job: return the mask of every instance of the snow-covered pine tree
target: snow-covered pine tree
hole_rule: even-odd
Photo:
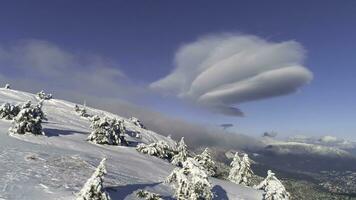
[[[27,102],[22,108],[20,112],[18,114],[14,119],[12,127],[10,127],[9,132],[12,134],[20,134],[31,133],[35,135],[43,135],[41,123],[42,123],[42,119],[41,116],[43,116],[43,111],[42,113],[41,107],[38,106],[32,107],[30,103]]]
[[[172,184],[175,191],[175,197],[179,200],[211,200],[214,194],[211,192],[212,186],[208,179],[208,176],[203,168],[195,159],[191,158],[187,158],[183,163],[183,168],[177,167],[172,172],[167,178],[166,182]]]
[[[161,195],[151,192],[150,192],[146,190],[139,190],[136,194],[137,197],[142,199],[149,200],[164,200],[160,197],[162,197]]]
[[[106,159],[104,158],[100,163],[93,174],[92,175],[87,181],[84,186],[79,193],[77,198],[75,199],[78,200],[110,200],[110,196],[104,191],[103,184],[103,177],[107,172],[106,173],[105,163]]]
[[[26,102],[22,104],[18,104],[21,105],[21,109],[30,108],[32,104],[30,100],[26,101]]]
[[[75,108],[74,108],[77,113],[81,116],[87,118],[91,117],[92,116],[88,114],[85,106],[81,108],[77,105],[75,105]]]
[[[33,107],[34,111],[34,117],[40,116],[39,117],[43,120],[47,120],[47,119],[42,109],[43,104],[44,100],[41,100]]]
[[[37,94],[38,98],[40,99],[47,100],[52,99],[52,94],[47,94],[42,90],[38,93]]]
[[[13,105],[9,103],[5,103],[0,106],[0,118],[3,119],[11,120],[15,118],[20,111],[20,106],[18,105]]]
[[[231,182],[233,182],[237,184],[250,185],[251,183],[251,178],[253,174],[253,173],[250,166],[250,162],[247,154],[244,154],[242,161],[240,158],[237,152],[231,164],[230,165],[231,167],[228,178]]]
[[[4,88],[7,89],[11,89],[10,84],[7,83],[7,85],[6,83]]]
[[[159,142],[148,144],[150,145],[143,144],[139,144],[136,148],[137,151],[142,153],[145,154],[158,157],[164,159],[170,160],[175,153],[173,149],[167,142],[163,141],[157,141]]]
[[[253,175],[253,170],[252,172],[250,160],[248,156],[248,154],[244,154],[240,165],[241,165],[240,170],[241,168],[242,180],[241,184],[249,186],[250,184],[251,186],[251,179]]]
[[[177,166],[182,167],[183,162],[186,161],[186,160],[188,156],[188,151],[187,146],[184,141],[184,137],[182,137],[178,145],[177,150],[177,154],[172,157],[171,163]]]
[[[214,176],[216,171],[216,169],[215,162],[213,161],[208,148],[204,148],[206,149],[200,154],[194,157],[194,159],[198,161],[198,162],[206,171],[209,176]]]
[[[139,119],[134,117],[130,117],[129,120],[131,122],[137,126],[141,128],[146,129],[146,128]]]
[[[278,180],[274,173],[270,170],[268,170],[267,175],[267,177],[258,185],[253,187],[256,189],[261,189],[265,191],[263,200],[288,200],[290,199],[290,195],[286,190],[282,183]]]
[[[126,131],[122,120],[112,119],[105,117],[101,118],[97,116],[92,117],[92,122],[91,127],[93,130],[90,135],[89,135],[87,140],[91,141],[97,144],[122,145],[127,144],[124,135]]]

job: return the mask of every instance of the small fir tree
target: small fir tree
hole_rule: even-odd
[[[245,185],[249,186],[251,183],[251,179],[253,175],[253,173],[251,169],[250,158],[249,160],[248,154],[244,154],[244,155],[241,161],[240,166],[241,182],[239,183]]]
[[[110,196],[104,191],[103,182],[103,177],[107,172],[106,173],[105,163],[106,159],[104,158],[100,163],[93,174],[92,175],[87,181],[84,186],[79,193],[77,198],[75,199],[78,200],[110,200]]]
[[[37,106],[33,107],[30,105],[28,108],[26,103],[26,107],[22,108],[20,112],[18,114],[14,119],[12,127],[10,127],[9,132],[12,134],[20,134],[31,133],[35,135],[43,135],[41,123],[42,123],[42,118],[40,117],[44,115],[40,107]]]
[[[212,186],[208,179],[208,176],[203,168],[197,161],[192,158],[187,158],[183,163],[183,168],[177,167],[172,172],[167,178],[166,182],[172,184],[175,191],[174,196],[179,200],[211,200],[214,194],[211,192]]]
[[[87,110],[85,106],[83,107],[82,108],[77,105],[75,105],[75,108],[74,108],[77,113],[81,116],[87,118],[91,117],[92,116],[87,113]]]
[[[182,167],[183,163],[184,162],[185,162],[188,156],[188,153],[187,146],[184,141],[184,137],[182,137],[178,145],[177,150],[177,154],[172,157],[171,163],[177,166]]]
[[[11,89],[10,84],[7,83],[7,85],[6,83],[4,88],[7,89]]]
[[[52,94],[46,94],[42,89],[41,91],[37,93],[37,96],[39,99],[48,100],[53,98]]]
[[[238,184],[240,183],[242,178],[240,173],[241,165],[241,160],[239,154],[238,156],[238,152],[236,152],[232,162],[231,161],[230,168],[231,166],[230,171],[228,176],[228,180],[230,180],[230,181]]]
[[[13,105],[9,103],[5,103],[0,106],[0,118],[2,119],[11,120],[15,118],[18,114],[20,112],[20,108],[21,109],[19,105]]]
[[[151,192],[150,192],[146,190],[139,190],[136,194],[137,197],[142,199],[149,200],[164,200],[160,197],[162,197],[161,195]]]
[[[274,173],[270,170],[268,170],[267,175],[267,177],[258,185],[253,188],[257,189],[261,189],[265,191],[263,198],[265,200],[288,200],[290,199],[290,195],[286,190],[282,183],[278,180]]]
[[[206,149],[199,155],[195,156],[195,158],[194,158],[205,170],[209,176],[214,176],[216,171],[216,168],[215,163],[212,159],[208,148],[204,148]]]
[[[129,120],[131,122],[136,125],[136,126],[141,128],[146,129],[146,128],[139,119],[134,117],[130,117]]]
[[[105,117],[101,118],[97,116],[96,116],[92,118],[92,122],[91,127],[93,130],[90,135],[89,135],[87,140],[91,141],[97,144],[121,145],[126,144],[127,144],[124,135],[126,131],[122,120],[112,119]]]
[[[139,144],[136,148],[136,150],[144,154],[148,154],[149,155],[158,157],[164,159],[170,160],[175,153],[172,147],[168,145],[168,143],[164,141],[157,141],[159,142],[148,144],[150,145],[143,144]]]

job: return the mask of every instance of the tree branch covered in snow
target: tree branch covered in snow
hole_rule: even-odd
[[[93,174],[92,175],[87,181],[84,186],[79,193],[77,199],[75,200],[110,200],[110,196],[104,191],[103,184],[103,176],[107,173],[106,171],[105,164],[106,158],[104,158],[100,163]]]

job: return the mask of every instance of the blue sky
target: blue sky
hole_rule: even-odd
[[[127,99],[139,105],[173,116],[196,122],[213,124],[226,123],[234,123],[236,131],[258,136],[264,131],[276,131],[283,135],[303,134],[312,135],[333,135],[355,139],[356,99],[355,91],[356,59],[354,55],[356,48],[356,1],[333,1],[215,1],[91,1],[2,1],[0,8],[0,44],[6,52],[18,52],[12,46],[21,46],[24,40],[39,41],[43,44],[76,55],[75,64],[63,70],[75,68],[76,77],[80,77],[83,70],[87,76],[99,73],[101,64],[109,66],[105,73],[100,72],[98,80],[103,85],[115,90],[115,84],[119,85],[117,91],[125,95],[116,97]],[[305,59],[299,63],[313,74],[311,82],[298,87],[298,92],[276,97],[239,103],[238,107],[245,113],[246,117],[235,117],[212,113],[204,107],[196,106],[196,100],[192,103],[178,97],[161,95],[147,89],[150,84],[169,75],[176,66],[174,60],[179,47],[191,44],[208,35],[218,35],[225,33],[240,35],[252,35],[269,42],[280,43],[292,40],[303,46]],[[16,67],[17,62],[3,61],[0,66],[0,72],[6,81],[17,80],[23,76],[29,76],[28,69],[34,66],[21,63],[24,67]],[[39,79],[33,87],[39,87],[43,84],[56,90],[67,86],[59,81],[54,82],[30,73],[31,79]],[[100,78],[104,79],[110,74],[113,82],[103,82]],[[80,68],[82,62],[91,65],[90,69]],[[26,83],[12,83],[25,89]],[[85,81],[93,80],[93,87],[97,86],[94,76]],[[56,73],[42,68],[37,68],[48,73]],[[89,90],[87,94],[100,95]],[[103,92],[101,95],[112,97],[108,93]],[[92,64],[93,57],[100,57]],[[75,81],[70,84],[81,84]]]

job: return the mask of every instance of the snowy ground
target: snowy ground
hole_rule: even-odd
[[[169,186],[162,183],[174,167],[169,163],[163,160],[138,153],[133,147],[110,146],[100,146],[89,143],[85,140],[90,132],[89,123],[87,119],[79,117],[74,110],[74,104],[63,100],[52,99],[44,102],[43,109],[48,119],[43,125],[45,136],[24,135],[13,137],[8,135],[8,129],[11,125],[11,121],[0,120],[0,200],[24,200],[34,199],[38,200],[59,199],[75,199],[75,195],[81,188],[104,156],[107,160],[106,164],[108,173],[105,177],[105,187],[113,200],[136,199],[134,195],[137,190],[144,188],[161,194],[167,199],[172,199],[172,192]],[[262,192],[243,186],[212,178],[211,180],[214,185],[213,191],[216,195],[215,199],[247,199],[262,199]],[[0,103],[8,102],[15,103],[31,100],[34,104],[38,101],[33,94],[12,90],[0,89]],[[142,132],[142,142],[148,143],[160,140],[172,141],[170,139],[150,131],[145,130],[128,123],[132,132]],[[94,109],[89,109],[90,114],[113,114]]]

